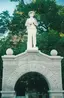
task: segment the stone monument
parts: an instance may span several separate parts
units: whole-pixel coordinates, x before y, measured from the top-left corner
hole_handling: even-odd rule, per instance
[[[38,26],[38,22],[37,21],[34,17],[35,13],[34,11],[30,11],[28,14],[30,18],[28,18],[25,24],[25,25],[27,28],[28,35],[27,48],[28,49],[36,48],[36,36],[37,30],[36,26]]]
[[[57,56],[58,52],[56,50],[52,50],[51,52],[51,56],[45,55],[47,54],[42,53],[37,49],[36,44],[36,34],[37,30],[36,27],[38,24],[35,18],[33,17],[35,13],[33,12],[35,11],[30,11],[29,14],[30,18],[27,19],[25,26],[27,27],[28,37],[27,46],[27,50],[23,53],[21,53],[17,55],[13,55],[13,50],[11,48],[7,49],[6,54],[7,55],[2,56],[3,62],[3,76],[2,85],[2,89],[1,94],[2,92],[2,98],[15,98],[17,97],[16,93],[17,93],[15,90],[15,86],[17,82],[20,78],[21,77],[27,73],[31,72],[35,73],[34,72],[38,73],[42,75],[43,79],[45,78],[47,85],[48,83],[49,90],[47,91],[49,95],[49,97],[48,98],[63,98],[63,93],[64,91],[62,89],[62,78],[61,74],[62,76],[61,69],[61,61],[63,57],[59,56]],[[46,98],[48,97],[44,97]]]

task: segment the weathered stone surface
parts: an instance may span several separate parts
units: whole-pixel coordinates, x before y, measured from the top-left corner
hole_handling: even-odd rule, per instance
[[[30,51],[25,51],[25,52],[15,56],[13,55],[10,56],[6,55],[2,57],[3,59],[3,80],[2,87],[2,91],[14,91],[14,88],[17,81],[21,76],[28,72],[37,72],[43,75],[45,78],[49,86],[50,91],[62,91],[62,84],[61,69],[61,63],[62,57],[58,56],[49,56],[43,53],[42,53],[38,50],[36,51],[32,50]],[[60,98],[62,98],[61,96]],[[52,94],[51,95],[52,97]]]

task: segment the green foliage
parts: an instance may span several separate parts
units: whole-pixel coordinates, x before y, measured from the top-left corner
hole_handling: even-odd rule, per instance
[[[2,55],[6,54],[6,50],[9,48],[12,48],[14,52],[14,55],[16,55],[25,51],[27,46],[26,44],[26,40],[27,40],[25,36],[21,36],[23,37],[21,39],[17,41],[17,38],[15,42],[13,37],[12,39],[12,35],[7,36],[9,37],[4,38],[1,40],[0,41],[0,55]]]
[[[5,38],[1,40],[0,41],[0,55],[2,55],[6,54],[6,49],[10,47],[10,42],[9,38]]]
[[[58,13],[60,16],[64,17],[64,6],[61,6]]]
[[[58,46],[59,42],[60,39],[61,41],[61,38],[58,32],[52,29],[49,29],[48,32],[43,32],[42,34],[38,34],[37,37],[37,46],[40,48],[38,49],[45,53],[49,55],[50,55],[50,51],[53,49],[55,49],[59,50],[56,48],[60,48],[56,46]],[[61,48],[63,49],[62,46]],[[60,51],[58,51],[58,52],[59,52]]]
[[[49,29],[48,32],[44,32],[40,34],[38,32],[37,35],[37,46],[40,48],[38,49],[47,54],[50,54],[50,51],[53,49],[58,49],[56,48],[60,46],[57,45],[63,45],[61,44],[64,40],[60,40],[64,38],[61,38],[58,32],[54,30]],[[17,43],[18,37],[15,41],[14,39],[14,35],[12,39],[12,35],[9,35],[8,37],[1,40],[0,41],[0,54],[3,55],[5,54],[7,49],[10,48],[11,48],[15,51],[14,52],[15,55],[25,51],[27,47],[27,35],[25,35],[20,38],[21,40],[20,39]],[[63,49],[63,47],[60,48]]]
[[[20,0],[9,0],[12,1],[16,1],[16,2]]]
[[[32,10],[34,10],[36,13],[35,17],[36,17],[39,23],[38,29],[38,33],[42,33],[43,32],[43,28],[40,28],[44,26],[46,30],[47,28],[47,31],[49,26],[50,28],[55,30],[61,32],[61,27],[62,19],[59,13],[59,11],[60,7],[56,4],[55,0],[36,0],[36,1],[29,4],[25,4],[27,5],[21,3],[20,1],[16,8],[14,12],[14,15],[12,21],[11,21],[9,29],[12,31],[12,34],[19,34],[20,31],[22,31],[21,34],[25,34],[26,30],[25,26],[25,22],[28,16],[28,12]]]
[[[38,34],[37,37],[37,45],[39,49],[40,50],[45,53],[47,54],[49,52],[47,51],[48,45],[48,32],[43,32],[42,34]]]
[[[15,56],[16,55],[25,51],[27,47],[26,43],[27,45],[26,40],[25,38],[23,41],[24,42],[18,42],[16,46],[12,48],[14,52]]]
[[[18,2],[22,2],[20,3],[24,4],[24,0],[9,0],[11,1]]]
[[[5,30],[9,29],[11,31],[8,36],[9,37],[4,38],[1,40],[0,41],[0,54],[2,55],[6,54],[6,50],[9,48],[12,48],[14,52],[15,55],[25,51],[27,46],[26,44],[27,40],[26,31],[25,22],[28,17],[28,12],[32,10],[34,10],[36,12],[35,16],[39,24],[37,30],[38,28],[37,37],[37,45],[41,51],[49,55],[50,55],[50,51],[53,49],[56,49],[58,51],[58,55],[64,56],[64,37],[60,37],[59,31],[60,32],[64,33],[64,7],[60,6],[57,5],[55,1],[56,0],[36,0],[29,4],[25,5],[23,0],[10,0],[13,1],[19,1],[19,4],[17,5],[13,15],[12,20],[10,17],[7,11],[0,14],[0,31],[1,29],[4,34]],[[17,41],[17,38],[14,43],[14,39],[11,37],[15,37],[13,36],[16,35],[19,37],[20,34],[21,36],[21,40]],[[64,60],[63,58],[62,64],[63,78],[63,82],[64,80]],[[42,27],[43,27],[48,31],[44,31]],[[0,67],[1,69],[2,67],[2,66]],[[64,85],[63,86],[64,88]]]
[[[61,20],[61,32],[64,33],[64,6],[61,6],[58,12],[59,16],[60,14]]]
[[[52,49],[56,49],[57,44],[60,38],[60,36],[58,32],[54,30],[49,30],[48,35],[48,52],[49,54]]]
[[[6,30],[8,30],[8,26],[10,21],[10,16],[8,12],[9,11],[2,11],[4,12],[0,13],[0,33],[5,33]]]
[[[23,35],[24,33],[25,35],[25,19],[26,21],[24,14],[23,16],[19,15],[15,15],[17,14],[13,15],[16,17],[13,17],[12,21],[11,21],[9,29],[11,30],[13,35],[17,34],[18,36],[19,34],[19,33]]]

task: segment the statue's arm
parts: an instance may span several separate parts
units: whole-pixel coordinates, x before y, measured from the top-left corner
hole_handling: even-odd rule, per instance
[[[29,20],[28,18],[25,24],[26,27],[29,27],[30,25]]]
[[[27,19],[25,25],[26,27],[27,25]]]
[[[28,20],[27,18],[25,25],[26,26],[28,26]]]
[[[38,26],[38,23],[36,19],[34,19],[34,25],[37,26]]]

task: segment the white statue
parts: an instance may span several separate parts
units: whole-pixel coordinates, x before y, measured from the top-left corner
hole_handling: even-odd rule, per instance
[[[34,47],[35,49],[36,45],[36,33],[37,31],[36,26],[38,26],[37,20],[34,18],[35,12],[34,11],[30,11],[28,14],[30,18],[28,18],[25,24],[25,25],[27,28],[28,35],[27,48],[30,49]]]

